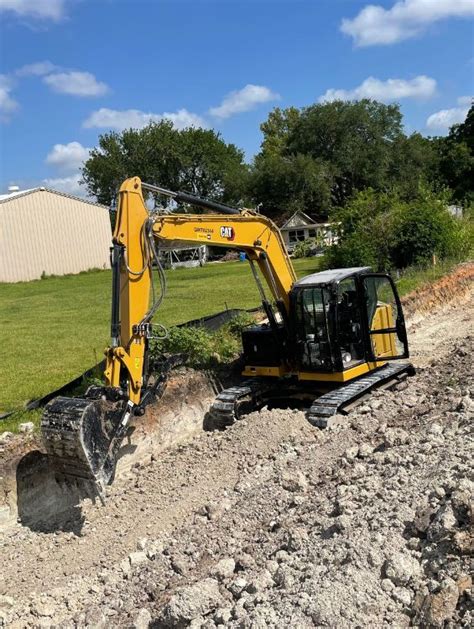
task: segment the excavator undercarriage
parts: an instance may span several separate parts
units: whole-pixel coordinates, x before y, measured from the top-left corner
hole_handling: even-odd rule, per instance
[[[260,294],[267,321],[242,330],[244,380],[220,392],[208,411],[213,426],[224,428],[245,415],[264,406],[293,406],[306,409],[308,421],[318,428],[325,428],[335,415],[346,414],[373,389],[390,387],[415,371],[411,364],[390,362],[408,357],[408,344],[401,304],[393,281],[389,275],[374,273],[367,267],[328,270],[297,280],[278,228],[268,218],[249,210],[240,210],[184,193],[177,193],[143,183],[136,177],[124,182],[120,190],[118,211],[111,252],[112,283],[111,345],[106,351],[105,386],[92,386],[79,398],[56,397],[46,406],[41,425],[44,443],[58,477],[89,483],[101,497],[106,485],[112,481],[121,444],[133,426],[132,419],[143,415],[147,405],[162,397],[170,371],[186,358],[181,355],[152,360],[149,345],[157,330],[152,320],[165,295],[166,281],[158,251],[161,244],[208,244],[245,252]],[[185,214],[149,212],[145,205],[144,193],[160,195],[219,214]],[[152,279],[155,269],[159,280],[159,292]],[[158,323],[160,336],[167,332]]]

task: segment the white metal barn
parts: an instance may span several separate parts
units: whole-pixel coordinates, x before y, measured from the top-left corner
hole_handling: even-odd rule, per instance
[[[0,282],[14,282],[38,279],[45,275],[57,275],[72,274],[95,268],[104,269],[109,267],[109,250],[111,243],[111,229],[108,208],[97,203],[42,187],[0,195]]]

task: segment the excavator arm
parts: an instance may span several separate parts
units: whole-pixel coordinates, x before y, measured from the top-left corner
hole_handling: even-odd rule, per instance
[[[289,310],[289,292],[296,278],[278,229],[269,219],[248,210],[239,210],[185,193],[177,193],[142,183],[137,176],[125,181],[120,189],[117,216],[111,253],[112,282],[111,344],[105,351],[105,386],[91,386],[82,398],[57,397],[46,406],[41,424],[44,443],[57,475],[91,482],[99,496],[103,496],[104,486],[113,476],[119,450],[132,416],[144,413],[144,406],[163,392],[170,364],[165,363],[153,386],[148,385],[148,346],[152,331],[152,319],[164,295],[166,282],[157,251],[157,245],[178,243],[205,244],[246,251],[271,325],[278,326],[271,303],[267,300],[256,265],[265,279],[279,311],[284,325]],[[145,205],[143,189],[220,214],[164,214],[149,212]],[[153,280],[154,265],[159,276],[161,289],[158,296]]]
[[[287,316],[289,308],[289,292],[296,279],[295,273],[278,229],[271,220],[250,210],[239,210],[183,193],[176,193],[143,183],[137,176],[125,181],[120,189],[117,218],[113,237],[112,260],[113,284],[112,304],[111,345],[106,351],[105,377],[107,386],[119,388],[125,368],[128,382],[128,399],[135,405],[140,404],[151,318],[152,314],[149,303],[152,266],[156,246],[166,242],[166,247],[179,246],[183,244],[209,245],[245,251],[253,271],[269,319],[273,316],[271,305],[265,296],[255,265],[258,267],[267,284],[283,320]],[[208,209],[221,212],[218,214],[153,214],[146,209],[143,189],[158,193]]]

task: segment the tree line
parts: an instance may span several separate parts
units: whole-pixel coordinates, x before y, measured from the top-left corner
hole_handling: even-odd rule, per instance
[[[82,175],[88,192],[104,204],[111,204],[122,181],[137,174],[144,181],[174,190],[185,191],[236,206],[258,207],[260,211],[278,222],[283,220],[296,210],[301,210],[320,220],[336,219],[342,223],[346,250],[334,249],[332,263],[370,262],[381,268],[410,261],[415,262],[420,257],[411,255],[413,249],[404,245],[395,252],[377,244],[377,254],[372,251],[370,234],[376,233],[378,221],[386,235],[390,223],[398,242],[401,232],[408,231],[414,243],[428,239],[427,234],[417,234],[400,220],[419,216],[413,223],[422,222],[423,211],[432,218],[437,216],[438,209],[452,203],[470,207],[474,202],[474,104],[470,109],[464,122],[452,127],[447,137],[424,137],[419,133],[405,134],[400,106],[366,99],[358,101],[338,101],[299,108],[274,109],[261,126],[263,137],[260,150],[249,165],[245,161],[243,151],[234,144],[228,143],[214,130],[197,128],[175,129],[170,121],[151,123],[143,128],[103,134],[84,165]],[[425,252],[447,252],[460,245],[442,246],[435,236],[445,218],[444,214],[429,227],[432,242]],[[360,231],[363,227],[369,233],[365,236]]]

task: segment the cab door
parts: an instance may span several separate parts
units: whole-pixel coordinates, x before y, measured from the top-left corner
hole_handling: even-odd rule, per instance
[[[366,347],[369,359],[374,361],[381,360],[385,361],[405,358],[409,357],[408,341],[402,307],[393,279],[388,274],[370,273],[361,276],[362,290],[365,302],[366,340]]]

